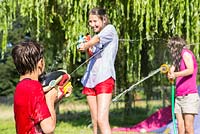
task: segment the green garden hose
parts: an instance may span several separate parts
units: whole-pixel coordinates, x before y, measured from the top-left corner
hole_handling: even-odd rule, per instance
[[[171,87],[171,98],[172,112],[172,118],[173,124],[174,134],[177,134],[176,128],[175,115],[174,111],[174,107],[175,99],[174,101],[175,95],[175,89],[174,80],[173,83],[170,79]]]
[[[176,127],[175,116],[174,109],[175,99],[174,101],[175,95],[175,87],[174,80],[173,79],[169,79],[169,80],[171,84],[171,102],[172,112],[172,116],[173,126],[174,134],[177,134]],[[163,64],[162,66],[161,64],[160,71],[161,73],[166,74],[168,73],[170,69],[169,65],[165,64]]]

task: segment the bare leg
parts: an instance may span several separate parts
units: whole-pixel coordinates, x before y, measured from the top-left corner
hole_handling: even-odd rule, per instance
[[[99,94],[97,97],[97,111],[98,115],[97,116],[97,120],[100,130],[102,134],[111,134],[111,130],[109,122],[109,109],[111,101],[112,95],[111,93],[107,94]]]
[[[184,121],[185,125],[185,134],[194,134],[194,126],[193,128],[194,124],[194,114],[183,114],[183,116],[185,123]]]
[[[98,130],[97,119],[97,97],[95,96],[87,96],[87,100],[89,107],[92,121],[93,127],[93,134],[98,134]]]
[[[178,134],[185,134],[185,129],[183,116],[184,115],[176,113],[176,117],[178,125]]]

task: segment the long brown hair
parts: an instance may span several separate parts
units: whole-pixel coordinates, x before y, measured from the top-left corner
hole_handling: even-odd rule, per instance
[[[175,70],[178,71],[179,71],[180,62],[182,57],[181,54],[182,50],[186,45],[186,41],[182,38],[177,36],[173,36],[175,37],[170,38],[167,45],[170,51],[172,57],[173,65],[175,66]]]

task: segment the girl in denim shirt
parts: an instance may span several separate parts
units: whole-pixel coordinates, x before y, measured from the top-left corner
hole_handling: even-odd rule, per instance
[[[108,17],[106,13],[105,9],[99,8],[93,8],[89,13],[89,25],[93,30],[96,34],[88,42],[80,44],[80,51],[85,51],[90,48],[95,56],[90,60],[85,73],[82,79],[83,89],[82,93],[87,96],[87,100],[90,110],[93,126],[93,134],[97,134],[99,130],[101,134],[111,134],[111,130],[109,122],[109,109],[116,78],[114,64],[118,48],[118,36],[115,27],[109,23]]]

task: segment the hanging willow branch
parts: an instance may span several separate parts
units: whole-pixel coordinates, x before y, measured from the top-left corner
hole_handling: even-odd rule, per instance
[[[118,31],[122,27],[121,20],[124,19],[130,20],[126,27],[137,26],[133,31],[139,33],[140,43],[139,48],[141,50],[142,38],[148,38],[146,39],[154,38],[160,34],[172,35],[177,34],[181,36],[185,36],[189,44],[190,43],[199,43],[200,39],[199,20],[199,13],[200,15],[199,6],[200,1],[196,0],[174,0],[170,1],[166,0],[147,0],[141,1],[135,0],[131,0],[121,1],[123,0],[112,1],[113,6],[108,4],[110,3],[105,1],[89,0],[91,1],[83,0],[82,1],[76,0],[54,0],[53,2],[48,0],[0,0],[0,27],[1,35],[2,43],[1,48],[2,54],[6,51],[7,35],[9,35],[8,30],[13,28],[12,23],[20,16],[27,20],[26,31],[35,30],[35,36],[38,41],[45,34],[41,34],[41,32],[45,32],[47,37],[51,39],[52,31],[48,28],[49,24],[54,23],[54,18],[59,17],[61,26],[63,31],[65,31],[65,39],[67,39],[67,44],[76,41],[78,34],[89,32],[86,26],[87,22],[87,14],[88,10],[100,3],[105,5],[108,10],[110,15],[112,19],[113,25],[114,23]],[[73,54],[74,64],[76,61],[78,53],[76,52],[75,47],[71,47],[70,49]],[[199,53],[199,46],[194,46],[195,53]],[[52,7],[51,12],[49,12],[49,7]],[[127,34],[130,35],[130,31],[127,30]],[[59,9],[55,9],[56,6]],[[34,30],[33,26],[36,26]]]

